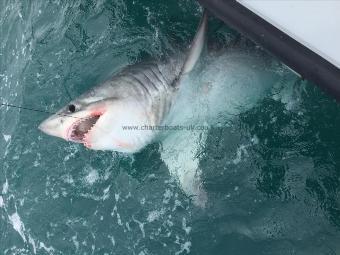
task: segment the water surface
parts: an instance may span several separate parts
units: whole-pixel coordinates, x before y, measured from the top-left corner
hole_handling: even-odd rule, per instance
[[[269,93],[257,98],[257,103],[245,109],[223,123],[223,128],[210,131],[199,162],[202,172],[202,182],[209,198],[205,209],[196,206],[180,188],[159,155],[159,143],[153,144],[133,156],[111,152],[93,152],[79,145],[46,136],[37,130],[37,125],[48,115],[0,106],[0,154],[2,162],[0,172],[0,254],[187,254],[339,254],[340,220],[339,204],[340,160],[340,108],[334,101],[314,86],[282,68],[276,67],[274,72],[282,71]],[[17,1],[1,0],[0,5],[0,102],[52,111],[56,110],[94,85],[106,79],[122,67],[146,59],[167,57],[186,47],[194,35],[200,16],[200,9],[195,2],[186,0],[156,1],[91,1],[87,0],[69,1]],[[218,47],[222,44],[253,57],[259,50],[257,46],[214,20],[209,35],[210,47]],[[246,72],[240,79],[240,83],[250,77]],[[230,89],[230,95],[236,95],[237,86]]]

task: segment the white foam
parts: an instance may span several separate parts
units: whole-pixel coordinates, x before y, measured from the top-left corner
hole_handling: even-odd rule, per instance
[[[255,134],[251,140],[252,144],[256,145],[259,144],[260,140],[259,139]]]
[[[3,137],[6,142],[7,142],[11,139],[11,135],[9,135],[3,134]]]
[[[173,194],[171,190],[170,189],[166,189],[164,195],[163,194],[164,199],[163,197],[163,202],[164,204],[168,204]],[[143,204],[145,203],[145,199],[144,198],[144,202]]]
[[[182,227],[183,229],[186,233],[188,236],[190,233],[192,228],[188,226],[187,225],[186,218],[183,217],[182,222]]]
[[[111,186],[110,184],[108,187],[103,190],[103,200],[105,200],[109,198],[110,197],[110,193],[109,193]]]
[[[76,235],[72,237],[72,240],[74,245],[76,249],[77,252],[79,248],[79,241],[77,240],[77,236]]]
[[[132,217],[134,222],[136,222],[139,226],[140,229],[142,233],[143,238],[145,238],[145,234],[144,225],[146,223],[143,223],[137,220],[133,217]]]
[[[24,232],[25,232],[25,227],[18,213],[16,211],[15,213],[9,216],[10,223],[11,223],[15,231],[17,231],[21,237],[24,241],[25,242],[27,242],[26,239]]]
[[[123,224],[119,213],[117,211],[116,213],[117,217],[117,221],[118,225],[123,226]]]
[[[152,222],[159,219],[161,215],[162,216],[165,212],[166,211],[162,208],[161,210],[156,210],[149,212],[147,219],[148,222]]]
[[[238,164],[242,161],[242,155],[243,155],[247,156],[248,154],[247,150],[245,149],[249,146],[245,145],[240,145],[238,149],[237,148],[236,157],[233,161],[232,160],[233,164],[237,165]]]
[[[2,196],[0,196],[0,208],[4,207],[4,201]]]
[[[6,182],[3,184],[2,193],[3,194],[7,194],[8,190],[8,185],[9,187],[8,182],[8,181],[6,178]]]
[[[48,247],[42,242],[40,242],[39,245],[39,249],[43,249],[47,252],[50,253],[54,252],[54,248],[52,247]]]
[[[91,170],[85,178],[86,182],[90,184],[91,185],[95,183],[99,178],[99,174],[98,173],[95,169],[91,169]]]
[[[28,237],[28,240],[29,242],[32,246],[34,254],[36,254],[37,248],[36,250],[36,245],[34,240],[31,236],[30,234]]]
[[[181,244],[181,250],[175,253],[175,255],[183,254],[184,250],[185,251],[187,255],[188,254],[190,253],[190,249],[192,245],[193,244],[189,241],[187,241],[183,244]]]
[[[110,235],[107,237],[111,240],[112,246],[115,246],[116,244],[114,237],[115,236],[110,236]]]
[[[115,194],[115,198],[116,202],[118,202],[120,197],[120,194]]]

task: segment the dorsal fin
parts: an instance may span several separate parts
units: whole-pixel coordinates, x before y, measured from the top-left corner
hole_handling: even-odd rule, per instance
[[[183,75],[190,72],[194,67],[201,54],[205,44],[206,40],[206,36],[208,19],[208,15],[206,10],[204,9],[202,18],[201,18],[198,29],[192,42],[185,62],[182,68],[181,74]]]
[[[204,46],[206,42],[206,35],[208,24],[208,14],[206,10],[204,9],[202,17],[200,21],[199,26],[196,33],[194,38],[190,46],[189,51],[186,58],[178,77],[175,81],[173,85],[174,87],[178,87],[180,83],[181,79],[182,76],[188,73],[193,69],[199,58],[203,50]]]

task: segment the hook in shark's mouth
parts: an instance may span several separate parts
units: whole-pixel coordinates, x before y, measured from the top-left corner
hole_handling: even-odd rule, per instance
[[[74,123],[71,127],[68,133],[68,140],[70,140],[74,142],[83,143],[85,142],[86,135],[90,132],[94,125],[96,124],[100,117],[100,115],[96,115],[85,118],[84,118]]]

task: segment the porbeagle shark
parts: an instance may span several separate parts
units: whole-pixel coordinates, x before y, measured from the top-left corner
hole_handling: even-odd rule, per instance
[[[54,136],[83,145],[92,150],[108,150],[129,153],[136,153],[155,140],[158,131],[142,128],[162,126],[172,107],[176,102],[177,94],[181,87],[181,82],[184,76],[193,70],[201,54],[205,44],[208,19],[207,11],[204,11],[197,32],[185,57],[181,56],[173,57],[165,61],[159,61],[143,63],[139,63],[126,67],[109,80],[91,89],[45,120],[39,125],[39,129],[49,135]],[[164,140],[161,149],[161,157],[169,168],[170,172],[178,181],[181,187],[186,194],[192,197],[195,204],[204,206],[207,198],[200,181],[200,171],[198,167],[197,148],[195,144],[201,139],[200,132],[192,131],[186,139],[175,136]],[[186,152],[176,152],[172,150],[174,145],[190,140],[190,144],[183,144],[183,148]]]

